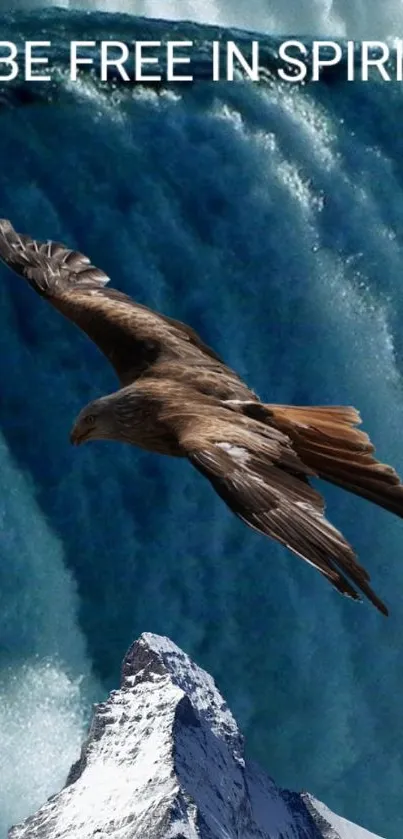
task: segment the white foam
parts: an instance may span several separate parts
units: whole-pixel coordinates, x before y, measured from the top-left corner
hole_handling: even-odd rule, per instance
[[[84,707],[92,694],[90,670],[83,639],[77,623],[77,598],[73,580],[64,565],[62,549],[56,537],[52,534],[34,497],[31,484],[14,465],[4,441],[0,435],[0,459],[3,484],[7,489],[0,499],[0,542],[2,558],[0,573],[0,636],[2,640],[2,666],[0,670],[0,837],[4,836],[9,826],[29,814],[63,783],[72,762],[78,755],[84,729]]]
[[[9,826],[32,812],[65,782],[67,772],[72,762],[77,759],[84,733],[84,718],[80,682],[67,674],[62,665],[49,661],[39,660],[2,674],[0,681],[0,729],[1,745],[0,768],[1,783],[0,804],[0,836],[4,836]]]
[[[383,39],[387,37],[400,36],[403,28],[403,7],[399,0],[384,0],[383,4],[375,0],[367,0],[365,4],[358,0],[301,0],[297,4],[291,0],[246,0],[163,0],[62,0],[57,4],[88,9],[96,8],[105,11],[116,11],[162,19],[185,20],[230,26],[281,35],[293,34]],[[28,5],[22,0],[14,0],[14,5]],[[39,0],[31,0],[32,5],[45,5]],[[5,0],[4,4],[10,9],[10,0]]]

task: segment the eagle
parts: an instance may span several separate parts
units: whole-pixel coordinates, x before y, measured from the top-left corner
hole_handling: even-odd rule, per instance
[[[89,403],[81,410],[71,430],[70,441],[76,445],[92,440],[114,440],[164,455],[186,458],[210,483],[231,511],[249,527],[276,540],[316,568],[340,593],[358,601],[363,593],[385,616],[387,608],[370,586],[370,577],[347,540],[326,518],[323,497],[312,484],[312,479],[322,478],[403,517],[403,487],[395,469],[376,460],[370,437],[356,426],[361,423],[359,412],[350,406],[296,406],[264,403],[191,327],[135,302],[127,295],[108,287],[109,277],[84,255],[58,242],[36,240],[27,235],[18,234],[8,220],[0,220],[0,258],[55,308],[84,331],[108,359],[117,376],[120,388]]]

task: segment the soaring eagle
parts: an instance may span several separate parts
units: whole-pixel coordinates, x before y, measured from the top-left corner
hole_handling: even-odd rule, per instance
[[[190,327],[138,304],[124,294],[107,287],[109,278],[80,253],[54,241],[41,242],[17,233],[8,220],[0,220],[0,258],[66,317],[75,323],[96,343],[112,365],[120,382],[120,390],[89,403],[78,415],[71,432],[71,442],[77,445],[92,439],[113,439],[166,455],[184,457],[210,481],[217,493],[243,522],[263,534],[270,536],[314,566],[339,592],[358,601],[360,591],[386,616],[387,608],[370,587],[368,572],[359,564],[350,543],[325,519],[323,498],[309,481],[316,476],[349,490],[403,517],[403,487],[394,469],[377,461],[369,437],[355,427],[361,418],[353,407],[320,406],[306,407],[265,404]]]

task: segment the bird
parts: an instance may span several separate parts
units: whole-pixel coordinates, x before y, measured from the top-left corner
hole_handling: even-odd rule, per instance
[[[319,477],[403,517],[403,486],[394,468],[378,461],[369,436],[357,427],[362,421],[355,407],[333,405],[301,406],[264,403],[257,395],[190,326],[138,303],[125,294],[107,286],[110,278],[83,254],[56,241],[42,241],[17,233],[9,220],[0,220],[0,259],[58,311],[83,330],[110,362],[120,383],[117,390],[92,401],[78,413],[69,438],[75,446],[91,440],[114,440],[164,455],[187,459],[209,482],[231,511],[246,525],[281,544],[313,566],[341,594],[358,601],[364,595],[384,616],[389,610],[370,585],[370,574],[359,562],[353,547],[325,516],[325,500],[312,481]]]

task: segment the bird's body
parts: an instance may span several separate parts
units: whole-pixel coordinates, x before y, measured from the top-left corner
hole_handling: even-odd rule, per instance
[[[113,439],[162,454],[188,459],[210,482],[229,508],[250,527],[274,538],[317,568],[340,592],[357,600],[361,591],[386,615],[388,610],[369,585],[369,575],[357,561],[352,547],[325,518],[323,497],[309,484],[312,477],[320,477],[370,500],[403,517],[403,487],[394,469],[375,460],[373,447],[367,435],[355,427],[361,420],[355,408],[334,406],[297,407],[265,404],[190,327],[142,306],[120,292],[105,288],[109,278],[84,256],[57,243],[42,243],[16,233],[9,221],[0,221],[0,257],[66,317],[76,323],[98,346],[113,366],[120,382],[120,389],[89,404],[80,412],[70,436],[74,444],[93,439]]]

